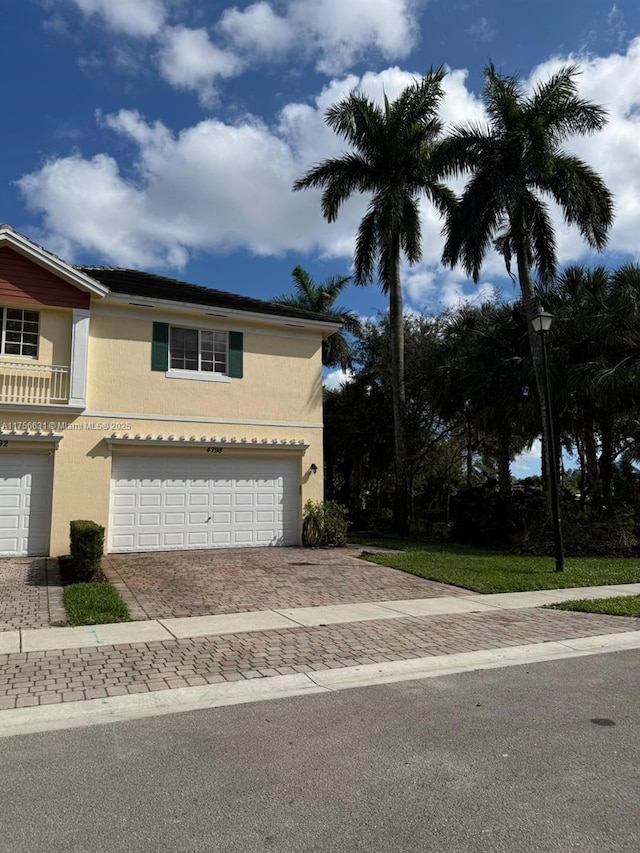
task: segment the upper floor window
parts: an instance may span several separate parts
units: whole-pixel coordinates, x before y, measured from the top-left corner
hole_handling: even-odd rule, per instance
[[[39,318],[39,313],[34,311],[9,308],[0,308],[0,354],[37,358],[38,352]]]
[[[169,363],[171,369],[223,374],[227,374],[227,334],[222,332],[183,328],[179,327],[171,327],[169,338]]]

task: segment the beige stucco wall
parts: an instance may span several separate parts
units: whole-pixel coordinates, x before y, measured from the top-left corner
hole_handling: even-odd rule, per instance
[[[51,556],[69,553],[69,521],[84,517],[105,526],[108,543],[109,507],[112,453],[105,439],[114,433],[145,436],[207,437],[228,455],[293,455],[299,460],[301,489],[299,516],[306,501],[323,499],[321,332],[295,328],[269,326],[260,322],[228,320],[175,312],[105,305],[94,301],[91,310],[88,356],[87,413],[80,416],[62,409],[17,410],[0,409],[0,421],[5,429],[52,430],[63,437],[54,452],[54,473],[50,547]],[[152,322],[244,332],[244,377],[226,383],[168,378],[164,373],[151,371]],[[41,310],[41,363],[70,364],[72,312]],[[234,448],[232,441],[273,440],[302,442],[309,447],[293,449]],[[151,452],[201,455],[206,465],[206,447],[179,447],[156,448]],[[13,442],[12,452],[29,449],[31,442]],[[310,472],[312,463],[319,469],[315,475]]]
[[[115,308],[92,304],[89,347],[87,404],[90,411],[171,415],[303,423],[318,423],[322,421],[321,353],[321,333],[255,323],[187,315],[157,310]],[[164,373],[150,370],[153,321],[203,329],[244,332],[244,378],[227,381],[204,381],[200,379],[170,378]]]
[[[23,310],[37,310],[40,316],[38,359],[27,358],[9,355],[0,357],[0,361],[9,362],[23,363],[27,366],[31,363],[66,366],[70,366],[71,351],[72,313],[70,309],[60,309],[40,308],[35,306],[14,304],[7,307],[14,307]]]
[[[293,456],[300,460],[301,495],[299,511],[307,500],[323,500],[322,461],[322,430],[318,428],[245,426],[240,430],[237,425],[215,425],[194,421],[189,422],[136,420],[114,421],[95,417],[33,414],[19,411],[7,412],[0,413],[2,424],[48,428],[63,436],[54,453],[53,495],[50,554],[54,556],[69,553],[69,521],[80,518],[93,520],[106,528],[108,542],[109,505],[112,453],[105,439],[113,433],[145,436],[149,434],[180,437],[214,437],[226,456]],[[231,438],[251,440],[273,439],[302,441],[309,447],[289,449],[234,448]],[[205,466],[207,459],[206,447],[174,447],[140,448],[139,453],[201,455]],[[12,442],[9,436],[10,451],[29,450],[32,442]],[[311,463],[319,466],[316,475],[310,472]]]

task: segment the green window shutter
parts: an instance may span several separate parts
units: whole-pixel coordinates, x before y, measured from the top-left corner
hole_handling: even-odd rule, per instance
[[[230,331],[228,334],[229,348],[229,358],[228,375],[232,378],[243,378],[243,333]]]
[[[169,326],[167,323],[153,322],[153,329],[151,359],[151,370],[166,372],[168,369],[169,343]]]

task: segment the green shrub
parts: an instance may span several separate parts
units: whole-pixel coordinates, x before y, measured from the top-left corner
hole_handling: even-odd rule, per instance
[[[93,522],[86,520],[76,520],[70,522],[70,551],[73,575],[76,582],[83,582],[92,580],[100,570],[100,564],[103,553],[105,528]]]
[[[346,541],[346,535],[348,527],[347,508],[333,501],[325,502],[317,502],[307,501],[304,508],[303,544],[310,546],[317,545],[340,546],[344,545]]]

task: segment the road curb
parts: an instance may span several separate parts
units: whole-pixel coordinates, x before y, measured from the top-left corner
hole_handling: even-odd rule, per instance
[[[457,674],[465,672],[544,662],[640,648],[640,631],[635,631],[573,639],[412,659],[290,675],[273,676],[258,680],[238,681],[195,687],[170,689],[154,692],[0,711],[0,738],[50,731],[110,724],[148,717],[241,704],[325,693],[340,690]]]

